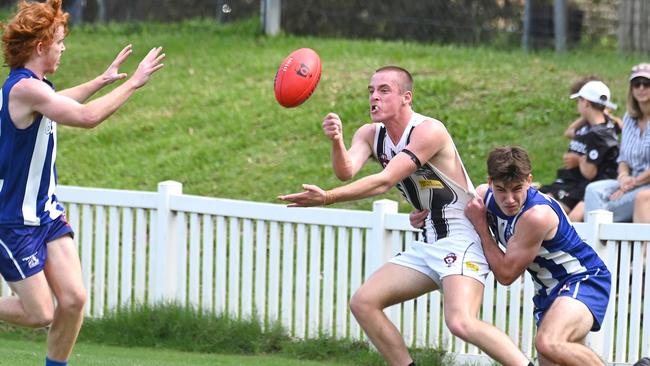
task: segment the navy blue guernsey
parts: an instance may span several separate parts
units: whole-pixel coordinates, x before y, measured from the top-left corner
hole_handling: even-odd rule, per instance
[[[515,216],[506,216],[499,208],[493,196],[493,191],[489,188],[484,197],[488,214],[488,221],[493,234],[499,243],[507,247],[508,241],[516,231],[517,220],[529,209],[538,205],[545,205],[551,207],[559,219],[559,223],[556,234],[552,239],[543,241],[539,253],[527,269],[534,281],[536,290],[534,298],[535,305],[540,308],[545,308],[544,298],[556,295],[559,289],[557,285],[565,282],[569,277],[598,268],[606,268],[604,263],[592,247],[581,239],[557,201],[531,187],[527,193],[527,198],[521,210]]]
[[[63,208],[56,198],[54,191],[56,183],[56,170],[55,166],[56,148],[56,123],[44,116],[38,114],[31,125],[24,129],[17,129],[11,118],[8,109],[10,92],[16,83],[25,78],[39,78],[31,71],[24,68],[12,69],[2,88],[0,108],[0,226],[38,226],[54,220],[63,213]],[[42,81],[54,89],[52,85],[47,79]]]

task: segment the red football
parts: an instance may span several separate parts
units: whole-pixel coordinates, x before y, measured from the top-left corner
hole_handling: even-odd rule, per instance
[[[302,48],[291,52],[280,65],[276,74],[274,82],[275,96],[277,101],[283,106],[288,108],[297,106],[301,104],[309,98],[315,89],[321,77],[321,65],[319,56],[315,51],[309,48]]]

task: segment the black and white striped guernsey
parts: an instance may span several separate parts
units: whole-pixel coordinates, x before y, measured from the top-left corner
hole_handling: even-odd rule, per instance
[[[472,237],[477,236],[474,227],[464,214],[465,207],[474,195],[474,187],[461,161],[461,165],[466,178],[469,191],[450,179],[428,161],[423,161],[421,167],[405,179],[398,183],[397,187],[405,199],[417,210],[427,209],[431,212],[426,220],[422,240],[427,243],[432,243],[440,239],[453,235],[463,233]],[[414,112],[397,145],[391,140],[383,123],[377,123],[376,128],[373,149],[374,156],[385,169],[389,161],[404,149],[409,143],[414,127],[431,118]],[[454,146],[457,158],[461,160]]]

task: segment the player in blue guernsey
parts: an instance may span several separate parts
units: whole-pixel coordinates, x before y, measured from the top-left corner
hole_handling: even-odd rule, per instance
[[[592,349],[584,345],[585,338],[589,332],[599,330],[603,321],[609,300],[611,276],[606,266],[594,250],[580,238],[558,202],[532,187],[531,165],[526,151],[518,147],[502,147],[492,151],[488,158],[488,184],[477,187],[477,196],[467,205],[466,214],[479,234],[485,255],[497,281],[507,286],[520,277],[524,270],[528,270],[535,282],[534,310],[538,328],[535,343],[540,359],[540,365],[605,365]],[[505,252],[497,245],[497,241],[505,247]]]
[[[127,76],[117,70],[132,51],[131,45],[124,48],[101,75],[83,84],[57,92],[45,76],[57,71],[64,49],[64,38],[67,32],[68,14],[61,10],[61,0],[49,0],[45,2],[20,2],[13,18],[5,24],[2,39],[5,62],[10,68],[10,73],[3,86],[0,96],[0,272],[16,296],[0,297],[0,320],[23,326],[40,327],[50,325],[46,361],[46,365],[66,365],[81,326],[86,295],[82,280],[81,269],[72,230],[65,219],[64,211],[55,194],[57,175],[55,163],[57,147],[57,124],[86,128],[97,126],[119,108],[139,88],[145,85],[153,73],[163,67],[161,47],[154,48],[145,56],[132,76],[108,94],[84,104],[86,100],[103,87]]]

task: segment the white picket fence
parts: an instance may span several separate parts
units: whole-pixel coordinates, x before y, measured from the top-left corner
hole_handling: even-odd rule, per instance
[[[227,313],[236,318],[258,317],[266,326],[279,321],[293,337],[306,338],[324,334],[363,340],[363,333],[348,309],[349,297],[372,272],[418,235],[409,225],[407,215],[397,213],[397,202],[385,200],[374,202],[373,211],[359,211],[325,208],[288,208],[282,205],[183,195],[181,183],[170,181],[159,183],[158,193],[60,186],[57,195],[66,205],[68,219],[75,231],[89,300],[85,315],[97,318],[117,307],[130,308],[139,303],[152,303],[170,300],[208,312]],[[650,296],[642,295],[650,292],[650,258],[644,255],[650,236],[650,224],[611,224],[611,213],[592,212],[587,223],[575,225],[581,235],[598,250],[613,274],[612,294],[603,331],[591,335],[589,344],[611,363],[629,364],[650,353],[650,315]],[[476,348],[451,335],[442,318],[441,293],[435,292],[387,309],[387,313],[401,331],[408,345],[443,348],[456,354],[458,360],[489,364],[489,359]],[[491,274],[486,284],[481,317],[507,332],[527,355],[534,357],[534,324],[532,309],[533,284],[528,274],[508,287],[496,285]],[[0,289],[4,295],[11,293],[3,282]]]

